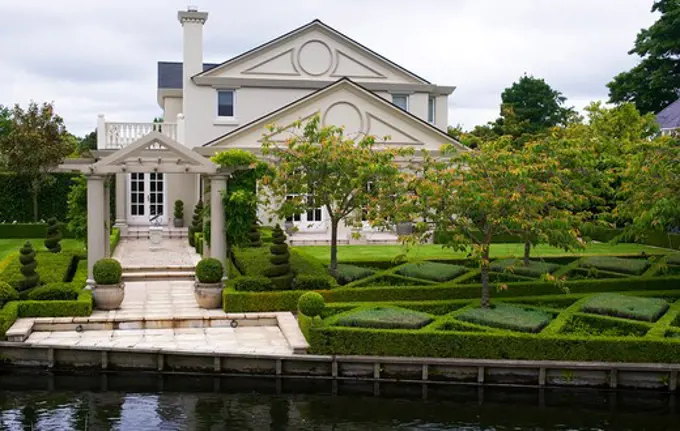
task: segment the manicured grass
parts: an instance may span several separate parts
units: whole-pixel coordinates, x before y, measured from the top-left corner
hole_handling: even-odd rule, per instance
[[[636,244],[618,244],[614,245],[603,243],[595,243],[573,253],[568,253],[563,250],[545,245],[538,245],[532,251],[532,256],[585,255],[624,254],[663,253],[666,249]],[[399,245],[346,245],[338,247],[338,261],[381,261],[390,260],[404,253],[404,248]],[[410,249],[407,255],[408,259],[464,259],[469,254],[465,252],[456,252],[438,245],[424,244]],[[516,257],[523,255],[524,244],[491,244],[491,258]],[[330,246],[300,246],[296,248],[326,263],[330,262]]]
[[[433,321],[432,317],[426,313],[395,307],[371,307],[353,311],[339,317],[336,324],[339,326],[368,328],[385,329],[418,329],[428,324]]]
[[[542,311],[525,309],[518,306],[503,304],[499,304],[487,309],[479,308],[471,308],[458,315],[457,319],[486,326],[523,332],[528,332],[537,333],[550,322],[552,317],[549,313]]]
[[[669,306],[665,300],[656,298],[646,298],[616,294],[601,294],[589,298],[582,307],[583,311],[592,313],[653,322],[663,315]]]
[[[650,264],[646,259],[628,259],[611,256],[592,256],[581,259],[580,266],[587,268],[596,268],[600,270],[612,271],[622,273],[640,275]]]
[[[271,255],[269,246],[265,246],[258,248],[249,248],[235,249],[234,252],[237,267],[243,275],[254,276],[264,276],[267,269],[271,267],[270,259]],[[328,271],[322,263],[314,259],[310,259],[302,252],[292,250],[290,253],[290,263],[293,274],[328,275]]]
[[[25,239],[0,239],[0,261],[10,254],[19,251],[19,250],[27,240]],[[84,251],[83,244],[74,239],[62,239],[61,244],[63,250],[72,251]],[[28,239],[36,250],[44,250],[44,243],[43,245],[44,238],[35,238],[33,239]]]
[[[447,281],[453,279],[466,272],[470,271],[470,269],[462,266],[435,262],[419,262],[405,265],[397,270],[398,274],[409,277],[441,282]]]
[[[534,261],[530,261],[528,265],[525,265],[521,259],[500,259],[491,263],[491,270],[499,272],[507,272],[522,275],[537,277],[542,276],[540,275],[551,273],[560,267],[560,265],[550,263]]]
[[[63,251],[59,253],[53,253],[41,250],[36,253],[35,259],[37,262],[36,272],[40,275],[40,284],[46,284],[66,281],[69,271],[73,271],[71,274],[72,277],[76,267],[72,265],[74,257],[80,253],[69,251]],[[18,258],[9,261],[9,265],[0,272],[0,279],[6,282],[16,289],[20,291],[24,278],[21,269],[22,266]]]

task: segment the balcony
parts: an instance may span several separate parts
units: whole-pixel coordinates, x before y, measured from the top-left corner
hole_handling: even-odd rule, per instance
[[[125,147],[135,142],[144,136],[154,131],[159,132],[181,143],[183,142],[182,130],[183,126],[183,115],[179,114],[176,123],[162,122],[158,123],[150,122],[107,122],[103,115],[98,116],[97,135],[97,150],[117,150]]]

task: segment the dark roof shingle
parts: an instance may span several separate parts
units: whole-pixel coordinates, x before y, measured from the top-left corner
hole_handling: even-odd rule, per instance
[[[158,89],[183,89],[183,64],[180,62],[158,62],[158,68],[157,85]],[[216,66],[214,63],[203,63],[203,70],[206,70]]]
[[[680,99],[679,99],[669,105],[656,115],[657,121],[662,129],[669,129],[680,128]]]

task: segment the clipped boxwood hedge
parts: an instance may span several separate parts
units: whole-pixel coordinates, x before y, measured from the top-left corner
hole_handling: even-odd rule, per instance
[[[609,293],[589,297],[582,307],[582,311],[586,312],[652,322],[657,320],[665,313],[669,306],[665,300],[657,298],[645,298]]]
[[[602,270],[617,272],[621,273],[639,275],[643,273],[651,263],[644,259],[629,259],[610,256],[590,256],[581,259],[580,266],[587,268],[595,268]]]
[[[548,274],[558,269],[560,265],[555,263],[551,263],[531,260],[529,264],[525,264],[522,259],[501,259],[492,262],[490,267],[492,271],[501,272],[507,272],[534,277],[539,277],[544,274]]]
[[[490,308],[471,308],[466,310],[457,316],[457,319],[476,324],[498,328],[507,329],[515,331],[537,333],[547,325],[553,317],[550,313],[540,310],[526,309],[520,306],[501,303]]]
[[[234,263],[241,274],[251,276],[265,276],[265,272],[271,267],[269,246],[255,248],[240,248],[233,251]],[[296,249],[289,249],[290,255],[290,263],[292,271],[295,275],[303,274],[314,275],[329,275],[326,267],[318,260]]]
[[[374,274],[375,270],[365,267],[349,264],[338,264],[336,269],[335,278],[340,285],[344,285],[370,276]]]
[[[424,262],[410,263],[400,267],[396,272],[401,275],[412,278],[429,280],[430,281],[442,282],[451,280],[461,275],[466,272],[470,271],[470,268],[456,265],[427,261]]]
[[[41,283],[46,284],[61,282],[70,282],[72,279],[79,261],[81,258],[80,253],[71,251],[63,251],[59,253],[52,253],[46,250],[37,250],[35,258],[38,264],[36,270],[40,277]],[[14,255],[14,258],[0,274],[0,279],[8,283],[16,289],[19,289],[24,278],[21,272],[21,264],[19,261],[18,256]]]
[[[43,238],[46,237],[47,227],[47,223],[0,223],[0,238],[15,239]],[[67,229],[65,225],[62,225],[62,232],[65,238],[72,238],[72,234]]]
[[[379,306],[377,307],[361,307],[346,313],[341,314],[335,317],[332,324],[339,326],[350,327],[372,328],[395,329],[418,329],[432,322],[433,318],[429,315],[425,313],[397,307],[387,307]]]

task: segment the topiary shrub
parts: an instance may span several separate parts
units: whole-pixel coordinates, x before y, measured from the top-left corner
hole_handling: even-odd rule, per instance
[[[224,273],[224,269],[222,263],[218,259],[214,258],[205,258],[200,260],[196,267],[196,275],[200,283],[219,283],[222,279]]]
[[[109,258],[105,258],[97,261],[93,267],[93,277],[96,284],[101,285],[116,285],[121,283],[122,272],[122,268],[120,264],[117,260]]]
[[[308,275],[303,274],[295,276],[293,289],[297,290],[327,290],[331,289],[337,285],[334,278],[328,276]]]
[[[0,281],[0,310],[8,302],[18,300],[19,296],[16,290],[11,286],[7,283]]]
[[[179,220],[183,220],[184,204],[182,200],[176,200],[174,204],[174,213],[173,211],[174,218]]]
[[[56,218],[50,218],[47,222],[47,231],[46,238],[44,242],[45,247],[52,253],[57,253],[61,251],[61,247],[60,242],[63,237],[62,229],[62,225],[58,222]]]
[[[232,287],[237,291],[245,291],[256,292],[271,291],[275,289],[272,283],[271,279],[261,276],[242,276],[228,281],[228,287]]]
[[[271,254],[270,259],[271,266],[264,271],[264,275],[271,279],[275,287],[280,290],[290,289],[293,277],[289,260],[290,256],[286,242],[286,236],[278,223],[274,229],[272,236],[272,244],[270,247]]]
[[[68,283],[51,283],[31,290],[28,294],[28,299],[31,300],[43,301],[56,300],[77,300],[79,293],[79,289]]]
[[[320,315],[325,307],[325,303],[324,299],[322,295],[316,292],[308,292],[302,295],[301,295],[298,301],[298,308],[299,312],[308,317],[313,318]]]
[[[192,247],[195,247],[195,233],[202,232],[202,222],[203,204],[200,199],[195,206],[191,225],[188,230],[188,236],[189,242]]]
[[[262,247],[263,243],[261,237],[257,220],[254,220],[251,226],[249,235],[248,233],[249,243],[249,247],[257,248]]]
[[[39,283],[39,275],[36,271],[38,263],[35,259],[36,252],[28,240],[20,250],[19,260],[22,266],[20,271],[24,277],[18,288],[22,291],[36,287]]]

